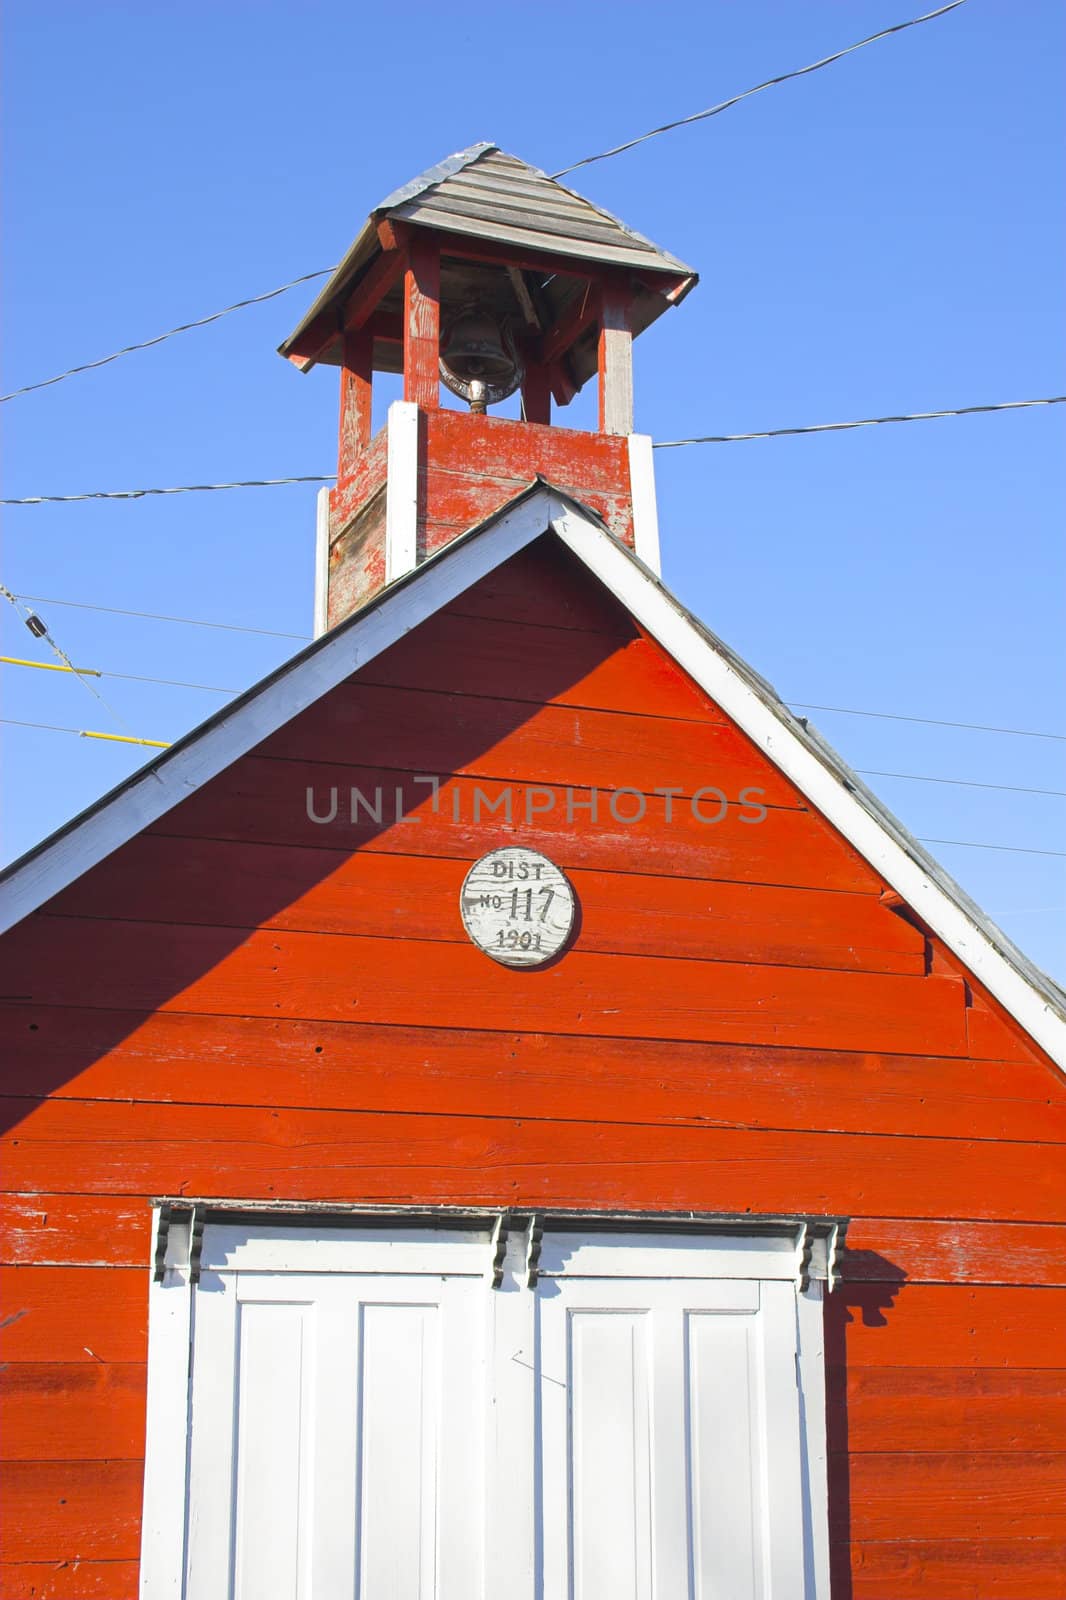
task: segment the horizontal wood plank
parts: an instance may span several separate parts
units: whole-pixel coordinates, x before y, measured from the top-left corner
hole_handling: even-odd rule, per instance
[[[211,1020],[192,1014],[26,1005],[0,1005],[0,1093],[17,1096],[50,1092],[65,1097],[484,1115],[573,1120],[726,1126],[1062,1142],[1066,1117],[1066,1084],[1051,1105],[1042,1097],[1044,1070],[948,1058],[622,1039],[596,1039],[536,1033],[395,1027],[372,1024],[228,1017]],[[921,1278],[951,1281],[1059,1281],[1066,1268],[1066,1232],[1002,1237],[994,1230],[958,1238],[952,1225],[936,1223],[913,1234],[891,1226],[879,1246],[876,1235],[853,1233],[854,1277],[879,1278],[878,1248]]]
[[[970,1052],[974,1057],[994,1054],[998,1057],[1021,1062],[1045,1058],[1014,1020],[1001,1015],[990,1001],[970,1008],[967,1015],[968,1038]],[[1058,1070],[1061,1078],[1061,1069],[1050,1067],[1052,1073]]]
[[[491,617],[473,619],[443,610],[375,659],[359,673],[360,682],[458,695],[491,696],[519,702],[543,703],[724,724],[726,715],[655,642],[636,633],[628,639],[557,625],[548,610],[539,622],[519,622]]]
[[[138,1600],[141,1562],[0,1562],[0,1594],[7,1600]]]
[[[136,1561],[139,1557],[141,1500],[143,1461],[93,1461],[15,1462],[7,1464],[0,1480],[0,1526],[3,1530],[3,1559],[10,1563],[49,1560],[57,1563],[87,1560]]]
[[[0,1593],[8,1600],[137,1600],[139,1585],[139,1561],[64,1561],[0,1563]]]
[[[992,1368],[880,1367],[830,1368],[828,1386],[830,1408],[847,1403],[847,1450],[852,1454],[871,1452],[962,1451],[1066,1451],[1066,1371]],[[1060,1356],[1066,1361],[1066,1344]]]
[[[99,1363],[145,1363],[147,1347],[148,1276],[147,1264],[141,1268],[21,1266],[0,1268],[4,1322],[0,1329],[0,1358],[9,1362],[78,1363],[87,1359]]]
[[[827,1304],[827,1359],[831,1365],[854,1369],[896,1367],[1060,1369],[1066,1350],[1066,1290],[1057,1288],[912,1284],[845,1284]]]
[[[529,487],[529,473],[512,475],[502,470],[487,473],[461,465],[450,469],[430,462],[425,473],[425,545],[428,553],[436,551],[504,506],[513,497]],[[624,545],[633,546],[633,498],[628,478],[619,478],[607,489],[592,487],[581,462],[575,461],[559,486],[578,499],[605,524],[609,532]]]
[[[580,561],[564,553],[553,534],[531,544],[486,575],[444,610],[444,614],[503,622],[542,624],[549,618],[553,628],[565,627],[605,636],[620,643],[631,639],[637,631],[632,617]],[[608,449],[616,453],[600,487],[610,488],[616,472],[628,471],[628,463],[622,468],[623,441],[614,440]],[[468,430],[467,449],[483,450],[478,437]],[[474,468],[491,466],[491,462],[473,455],[469,459]],[[440,411],[427,425],[432,426],[447,413]],[[544,431],[556,435],[559,430],[551,428]]]
[[[3,1427],[0,1431],[0,1461],[43,1460],[144,1459],[146,1367],[138,1363],[94,1362],[85,1357],[79,1362],[52,1363],[42,1362],[8,1363],[0,1373],[0,1404],[3,1414]]]
[[[427,452],[438,466],[452,466],[486,476],[507,474],[528,484],[537,471],[562,488],[577,473],[588,488],[609,492],[628,482],[628,453],[625,438],[558,427],[533,428],[511,419],[485,416],[474,421],[468,414],[441,407],[426,418]],[[533,582],[540,602],[556,588],[588,595],[602,618],[605,614],[626,615],[602,584],[586,570],[583,574],[577,558],[561,552],[557,540],[550,536],[511,560],[496,582],[503,587]],[[488,590],[490,580],[483,580],[477,589]]]
[[[503,968],[468,943],[462,945],[286,932],[252,932],[237,940],[231,930],[37,916],[21,924],[9,937],[4,981],[8,996],[54,1005],[95,1005],[123,1009],[163,1009],[219,1015],[250,1015],[458,1028],[481,1016],[495,1029],[532,1029],[579,1036],[632,1037],[958,1055],[965,1054],[964,988],[961,979],[589,954],[574,950],[561,962],[530,972]]]
[[[147,1198],[72,1194],[7,1194],[0,1206],[0,1265],[110,1265],[147,1267],[150,1259],[152,1215]]]
[[[353,764],[376,765],[413,773],[485,777],[523,782],[613,790],[627,788],[651,795],[659,787],[671,787],[688,797],[712,785],[736,802],[745,786],[758,786],[763,803],[805,810],[807,803],[796,789],[734,725],[593,710],[567,705],[530,706],[529,702],[372,685],[359,676],[324,695],[256,748],[257,755],[295,761],[338,761],[347,756]]]
[[[1066,1541],[1030,1538],[1023,1535],[1008,1541],[977,1541],[965,1538],[915,1542],[888,1540],[833,1547],[832,1555],[834,1591],[853,1600],[1063,1600],[1063,1575],[1066,1570]]]
[[[1014,1535],[1066,1540],[1066,1452],[1000,1453],[959,1453],[872,1454],[833,1459],[830,1466],[831,1502],[839,1508],[831,1516],[831,1529],[838,1539],[841,1535],[841,1506],[850,1507],[850,1537],[855,1540],[1004,1539]]]
[[[696,816],[689,802],[674,801],[667,825],[665,797],[648,796],[643,821],[623,822],[611,814],[608,795],[563,787],[456,777],[441,786],[435,810],[428,783],[417,783],[417,774],[381,767],[273,760],[248,755],[166,814],[150,831],[169,835],[240,839],[344,850],[384,850],[391,854],[426,854],[472,862],[491,848],[518,842],[547,853],[563,870],[595,869],[877,894],[884,885],[870,869],[815,812],[771,807],[762,823],[742,820],[757,815],[750,806],[732,805],[719,822],[720,804],[706,796]],[[639,809],[631,796],[615,803],[620,815]]]
[[[347,1112],[55,1101],[7,1101],[12,1130],[4,1142],[4,1172],[13,1191],[116,1194],[218,1194],[221,1180],[234,1197],[679,1210],[770,1214],[884,1214],[888,1197],[915,1216],[1020,1217],[1038,1210],[1066,1219],[1066,1187],[1047,1157],[1048,1146],[723,1129]],[[1066,1303],[1066,1290],[952,1289],[857,1283],[847,1297],[876,1320],[879,1301],[901,1301],[889,1318],[905,1327],[919,1298],[969,1296],[961,1315],[973,1321],[979,1299],[982,1322],[1027,1292],[1047,1317]],[[983,1345],[957,1333],[960,1362],[988,1366],[1013,1357],[983,1356]],[[860,1365],[882,1360],[863,1346]],[[923,1316],[917,1322],[923,1338],[933,1335]],[[901,1352],[895,1364],[922,1365]],[[1038,1364],[1055,1364],[1047,1353]]]
[[[868,1219],[859,1219],[849,1228],[845,1270],[849,1282],[880,1282],[896,1280],[903,1271],[908,1281],[1056,1286],[1066,1286],[1066,1228],[1052,1224],[1028,1223],[1024,1224]]]
[[[395,855],[362,851],[346,856],[331,850],[142,834],[48,903],[52,914],[422,939],[467,944],[458,905],[466,863],[422,855]],[[578,947],[583,951],[725,960],[924,975],[925,938],[872,895],[835,893],[673,877],[577,870],[571,879],[582,910]]]

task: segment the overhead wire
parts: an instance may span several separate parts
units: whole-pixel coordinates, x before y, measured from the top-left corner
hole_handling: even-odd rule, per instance
[[[179,680],[169,680],[151,676],[129,674],[103,670],[81,668],[77,669],[4,655],[0,655],[0,664],[57,672],[77,671],[78,675],[84,675],[163,686],[168,686],[230,695],[241,692],[233,688],[201,684]]]
[[[51,386],[81,373],[103,367],[126,355],[158,345],[179,334],[209,325],[235,311],[273,299],[304,283],[332,273],[336,268],[332,267],[304,274],[279,287],[255,296],[240,300],[212,314],[177,326],[157,336],[124,347],[104,357],[76,365],[52,377],[26,385],[0,397],[1,404],[26,394]]]
[[[63,495],[46,495],[0,499],[0,504],[12,506],[104,500],[137,500],[147,497],[248,488],[270,487],[295,484],[324,484],[334,482],[336,474],[328,475],[302,475],[256,480],[243,480],[219,483],[144,488],[116,491],[94,491]]]
[[[0,718],[2,724],[71,734],[82,738],[88,738],[117,743],[121,743],[165,749],[170,748],[170,742],[155,740],[142,737],[60,726],[9,718]]]
[[[719,444],[852,430],[868,426],[965,416],[1066,403],[1066,395],[1028,399],[1020,401],[985,404],[908,414],[888,415],[806,426],[793,426],[767,430],[726,435],[693,437],[652,443],[654,449],[672,449],[701,444]]]
[[[937,776],[893,772],[876,769],[868,769],[856,768],[855,771],[861,775],[918,782],[967,787],[998,791],[1062,798],[1066,798],[1066,791],[1062,791],[1018,785],[1010,785]]]
[[[842,422],[783,428],[729,435],[701,436],[677,440],[653,442],[653,449],[675,449],[687,446],[707,444],[723,444],[781,437],[844,431],[885,423],[898,423],[966,416],[1054,405],[1066,402],[1066,395],[904,414],[858,419]],[[114,491],[91,491],[60,495],[41,495],[0,499],[0,504],[14,506],[93,501],[130,500],[187,493],[306,484],[324,485],[336,481],[336,474],[320,475],[297,475],[255,480],[236,480],[218,483],[152,487]]]
[[[148,613],[141,611],[38,596],[23,593],[18,597],[23,600],[69,608],[87,610],[108,614],[228,631],[307,642],[312,636],[201,619],[194,619],[166,614]]]
[[[1020,847],[972,841],[964,841],[920,836],[920,842],[942,845],[995,850],[1013,853],[1022,853],[1049,857],[1066,858],[1066,852],[1026,847]]]
[[[550,175],[554,180],[586,166],[618,155],[673,130],[708,119],[767,89],[815,72],[873,43],[942,16],[964,4],[966,0],[952,0],[948,4],[928,13],[891,26],[815,62],[768,79],[749,89],[704,110],[662,125],[639,136],[594,155],[586,157]]]
[[[946,14],[964,4],[967,0],[951,0],[951,3],[923,15],[892,26],[804,67],[779,75],[705,110],[664,125],[627,142],[583,159],[548,176],[556,179],[589,164],[607,159],[677,128],[707,119],[770,87],[810,74],[870,44]],[[153,338],[128,345],[104,357],[73,366],[50,378],[25,385],[0,398],[2,403],[53,385],[84,372],[100,368],[126,355],[158,345],[177,335],[212,323],[237,310],[275,298],[304,283],[337,271],[334,266],[302,275],[274,289],[233,303],[212,314],[177,326]]]
[[[1066,734],[982,724],[945,719],[937,719],[863,709],[849,708],[798,702],[788,702],[793,709],[811,710],[880,719],[894,720],[926,725],[1066,742]]]

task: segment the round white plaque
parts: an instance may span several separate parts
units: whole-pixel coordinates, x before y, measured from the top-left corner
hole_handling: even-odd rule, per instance
[[[561,869],[540,853],[521,847],[504,847],[482,857],[470,869],[462,886],[460,906],[464,926],[473,943],[494,959],[510,967],[530,968],[547,962],[563,948],[571,934],[577,905],[571,884]]]

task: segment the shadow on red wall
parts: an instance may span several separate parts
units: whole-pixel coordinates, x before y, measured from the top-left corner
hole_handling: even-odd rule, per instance
[[[848,1327],[857,1323],[872,1329],[887,1328],[892,1309],[908,1275],[899,1266],[874,1251],[846,1249],[842,1260],[842,1283],[827,1297],[825,1312],[825,1344],[832,1600],[852,1600],[850,1465],[851,1446],[848,1409]]]

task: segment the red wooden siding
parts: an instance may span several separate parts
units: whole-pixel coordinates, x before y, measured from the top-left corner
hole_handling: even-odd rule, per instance
[[[422,409],[419,414],[420,458],[425,462],[419,492],[417,539],[421,553],[431,553],[494,513],[541,475],[591,507],[622,542],[632,546],[634,535],[627,439],[505,419],[436,409],[437,359],[427,364],[427,352],[438,340],[420,336],[414,341],[423,352],[418,379]],[[387,469],[387,429],[383,429],[356,454],[348,446],[342,417],[341,476],[330,494],[329,623],[331,627],[379,591],[385,583],[385,489]],[[417,293],[410,312],[421,326],[434,302]],[[467,659],[467,668],[477,670],[475,657]],[[522,657],[511,656],[511,673]],[[409,386],[412,368],[405,363]]]
[[[351,473],[341,477],[329,496],[328,625],[333,626],[385,586],[385,498],[387,471],[387,433],[382,429],[351,462]]]
[[[4,1101],[3,1348],[5,1543],[0,1595],[122,1599],[135,1595],[143,1425],[149,1199],[155,1193],[850,1214],[844,1285],[827,1316],[835,1591],[842,1600],[1049,1600],[1066,1592],[1066,1084],[951,958],[881,899],[886,886],[683,674],[560,551],[541,544],[510,563],[69,889],[3,940],[0,1093]],[[575,950],[537,973],[499,969],[469,945],[458,917],[458,888],[471,860],[509,838],[538,844],[572,875],[582,910]],[[691,791],[717,784],[732,803],[718,824],[693,817]],[[646,796],[642,821],[619,821],[602,797],[617,786]],[[347,815],[350,789],[391,797],[381,821]],[[744,822],[741,789],[761,788],[766,820]],[[306,789],[322,813],[338,787],[337,821],[309,821]],[[445,777],[436,808],[416,776]],[[513,818],[483,810],[510,788]],[[680,788],[669,821],[655,787]],[[577,807],[600,790],[599,817]]]
[[[627,439],[486,416],[479,418],[445,409],[428,412],[420,419],[425,428],[426,452],[424,519],[426,551],[433,551],[467,528],[474,526],[531,483],[538,473],[592,508],[623,543],[633,545],[633,527]]]

